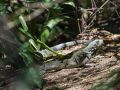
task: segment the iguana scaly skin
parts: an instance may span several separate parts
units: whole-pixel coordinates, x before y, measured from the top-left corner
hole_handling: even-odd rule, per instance
[[[72,56],[68,56],[62,60],[61,59],[57,59],[50,61],[46,63],[45,63],[39,67],[40,71],[43,71],[43,73],[49,70],[57,70],[65,68],[69,68],[78,67],[84,64],[86,64],[86,63],[91,57],[95,50],[96,50],[103,44],[103,40],[101,39],[97,39],[89,43],[89,45],[81,50],[81,49],[73,53],[72,55],[70,54],[68,54]]]

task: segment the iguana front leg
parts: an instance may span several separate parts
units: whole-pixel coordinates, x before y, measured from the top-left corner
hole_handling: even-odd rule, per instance
[[[75,55],[74,53],[70,59],[68,59],[64,60],[64,63],[66,63],[65,67],[68,68],[78,67],[85,64],[85,61],[86,63],[89,59],[87,57],[86,53],[82,52],[75,52]]]

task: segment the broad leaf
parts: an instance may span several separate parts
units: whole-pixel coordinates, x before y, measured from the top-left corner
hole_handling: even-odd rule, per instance
[[[48,38],[50,34],[49,30],[46,28],[42,33],[40,37],[41,37],[41,41],[43,42],[47,42],[46,41]]]

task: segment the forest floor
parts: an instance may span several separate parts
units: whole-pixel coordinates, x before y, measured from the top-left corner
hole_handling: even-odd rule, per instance
[[[54,71],[48,72],[44,75],[44,79],[46,82],[45,86],[45,90],[90,90],[91,87],[98,83],[102,80],[105,80],[106,76],[112,71],[118,70],[119,69],[120,71],[120,43],[118,42],[117,44],[113,43],[111,43],[104,45],[101,47],[99,49],[93,56],[89,61],[90,62],[86,63],[92,66],[81,67],[68,69],[63,69],[58,71]],[[0,84],[1,85],[0,90],[13,90],[12,87],[15,84],[11,83],[15,81],[11,79],[9,80],[11,81],[7,83],[3,83],[3,85]],[[61,50],[61,52],[64,52],[66,54],[78,49],[79,49],[83,46],[80,44],[74,46],[65,48],[66,49]],[[4,76],[0,76],[0,80],[2,80],[2,78],[6,77],[5,74]],[[14,73],[13,71],[11,76],[9,74],[9,78],[10,77],[13,75],[14,75]],[[120,88],[118,89],[110,89],[113,90],[120,90]],[[2,70],[1,73],[4,73]],[[26,90],[25,88],[24,90]],[[35,88],[34,90],[36,90]],[[39,90],[38,88],[37,90]],[[7,75],[8,77],[8,74]]]
[[[49,72],[44,75],[44,79],[46,80],[46,87],[45,85],[46,90],[88,90],[95,84],[96,84],[102,80],[104,80],[107,75],[112,71],[119,69],[120,69],[120,43],[118,44],[114,44],[110,43],[112,44],[108,44],[103,47],[100,47],[100,48],[96,54],[92,57],[88,63],[88,64],[92,65],[87,67],[83,67],[68,69],[63,69],[59,71]],[[70,52],[75,49],[81,48],[81,45],[78,45],[64,49],[63,52],[67,52],[66,53]],[[110,89],[113,90],[119,90],[117,89]]]

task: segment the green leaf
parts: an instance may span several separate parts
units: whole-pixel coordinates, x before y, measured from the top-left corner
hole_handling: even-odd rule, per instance
[[[29,38],[33,38],[31,34],[26,31],[22,28],[20,27],[19,29],[21,33],[25,35],[25,36]]]
[[[23,17],[24,16],[19,16],[19,20],[22,26],[26,33],[28,30],[28,28],[26,23]]]
[[[73,1],[70,1],[63,3],[69,5],[75,8],[75,5]]]
[[[28,52],[20,52],[19,54],[22,56],[23,60],[24,61],[26,66],[28,67],[34,64],[32,55]]]
[[[50,51],[53,52],[53,53],[61,58],[63,58],[63,56],[64,55],[60,54],[52,49],[44,43],[38,39],[37,42],[43,46]]]
[[[43,80],[40,76],[38,69],[32,66],[28,68],[27,67],[26,73],[27,71],[26,76],[26,78],[27,82],[33,85],[35,84],[36,85],[40,88],[44,87],[43,86],[42,83],[43,85]]]
[[[58,26],[54,26],[54,28],[52,29],[48,38],[48,41],[51,41],[55,39],[56,38],[58,38],[62,33],[63,35],[63,33],[62,29]]]
[[[49,30],[46,28],[42,33],[40,37],[42,42],[46,42],[50,34]]]
[[[46,42],[47,41],[50,34],[52,30],[57,30],[53,28],[57,25],[57,24],[61,22],[66,18],[69,18],[67,17],[56,17],[54,18],[53,18],[46,23],[43,28],[43,31],[40,36],[42,42]]]
[[[57,26],[57,24],[65,19],[65,17],[58,17],[54,18],[48,21],[49,22],[45,25],[52,29],[56,24]]]
[[[30,39],[29,42],[33,47],[36,51],[39,50],[39,47],[38,47],[33,39]]]

